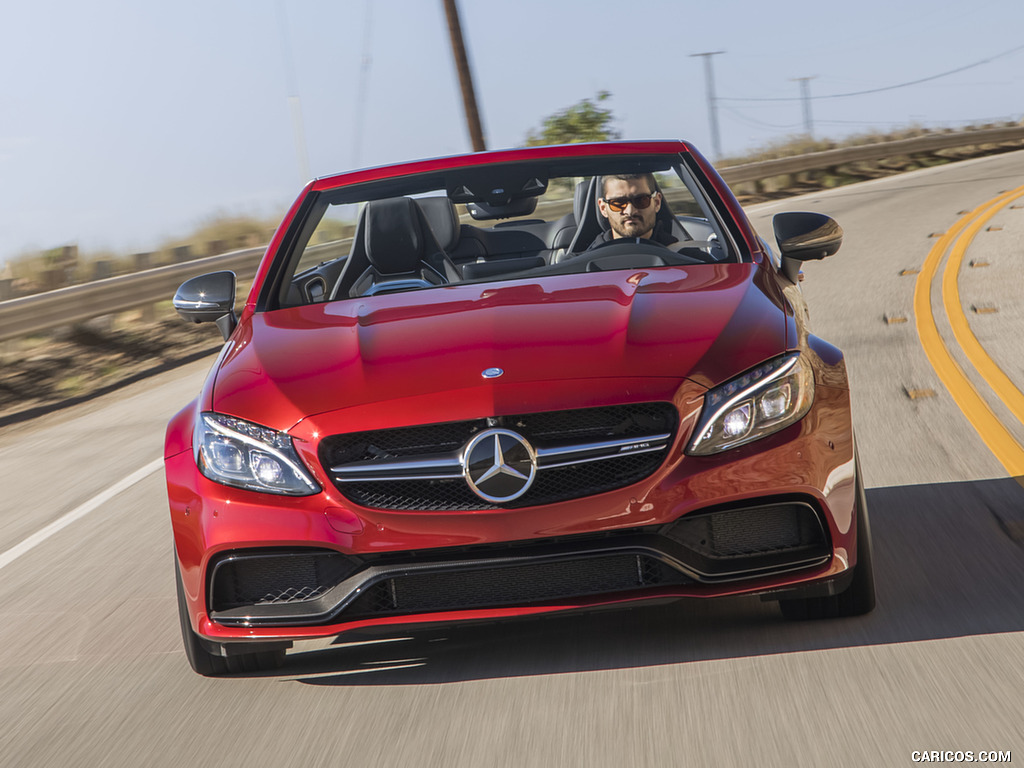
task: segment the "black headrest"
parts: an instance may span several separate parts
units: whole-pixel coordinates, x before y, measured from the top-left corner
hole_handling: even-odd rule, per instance
[[[566,254],[567,256],[584,251],[602,231],[602,226],[607,226],[607,221],[600,215],[597,205],[597,200],[602,192],[600,188],[601,178],[595,176],[588,181],[580,182],[577,186],[574,196],[574,211],[577,227],[576,232]]]
[[[422,214],[412,198],[401,197],[367,202],[365,209],[365,244],[366,254],[373,267],[381,274],[401,274],[416,271],[420,266],[424,253],[425,239],[420,220]]]
[[[604,193],[604,181],[603,177],[596,177],[594,189],[592,195],[595,214],[601,231],[605,232],[610,230],[610,222],[605,216],[601,214],[598,205],[598,200],[602,198]]]
[[[416,199],[433,234],[442,250],[449,252],[454,250],[459,241],[460,235],[460,225],[454,204],[446,197],[428,197]]]
[[[576,222],[579,222],[584,215],[588,194],[592,194],[593,177],[582,180],[576,184],[573,202],[573,211]]]

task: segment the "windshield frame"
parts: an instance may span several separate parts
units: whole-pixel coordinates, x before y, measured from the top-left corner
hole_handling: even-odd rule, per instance
[[[363,204],[368,201],[445,193],[450,198],[462,179],[492,176],[500,178],[538,177],[549,191],[548,180],[611,175],[619,173],[671,172],[681,181],[733,262],[751,261],[751,255],[734,237],[733,227],[716,204],[718,196],[713,186],[699,176],[697,167],[686,162],[686,152],[680,152],[677,145],[674,152],[571,155],[546,155],[502,162],[480,163],[478,156],[466,156],[466,163],[433,167],[427,162],[395,167],[418,170],[413,173],[371,176],[368,172],[347,174],[311,184],[275,255],[258,294],[255,311],[266,311],[315,303],[311,300],[296,301],[293,282],[304,274],[340,261],[342,257],[297,269],[316,229],[331,206]],[[475,283],[529,277],[529,270],[524,273],[510,273],[506,276],[464,281]],[[515,227],[517,219],[474,222],[466,220],[466,224]],[[554,269],[549,264],[535,270],[538,280],[549,274],[564,274],[568,270]],[[325,301],[350,300],[349,296],[333,298],[329,291]],[[339,183],[344,179],[351,179],[352,183]],[[567,196],[571,211],[572,196]]]

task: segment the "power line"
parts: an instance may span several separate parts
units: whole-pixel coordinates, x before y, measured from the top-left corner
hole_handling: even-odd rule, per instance
[[[877,88],[845,93],[815,96],[809,98],[816,100],[842,98],[865,95],[903,88],[939,79],[955,74],[989,63],[998,59],[1024,50],[1024,45],[1022,45],[987,58],[949,71],[912,81]],[[718,101],[765,102],[784,102],[799,101],[801,97],[748,98],[732,97],[719,97]]]
[[[742,123],[752,127],[766,128],[784,130],[789,130],[799,128],[800,124],[777,124],[760,121],[743,114],[734,108],[726,106],[722,107],[723,111],[731,114],[733,118]]]

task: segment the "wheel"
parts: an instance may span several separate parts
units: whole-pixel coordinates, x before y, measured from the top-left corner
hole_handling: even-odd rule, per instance
[[[253,652],[232,652],[225,656],[212,650],[220,650],[219,644],[204,641],[192,629],[178,562],[175,555],[175,579],[179,620],[186,656],[192,670],[203,676],[212,677],[230,673],[253,672],[272,670],[280,667],[284,664],[286,647],[274,648]]]
[[[835,618],[864,615],[872,611],[876,603],[872,559],[872,546],[868,513],[858,457],[855,461],[856,480],[857,560],[852,581],[844,591],[834,596],[783,600],[778,601],[780,609],[785,619],[796,620]]]

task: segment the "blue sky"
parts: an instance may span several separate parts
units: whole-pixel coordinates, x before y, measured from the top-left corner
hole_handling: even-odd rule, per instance
[[[312,176],[406,159],[470,151],[441,0],[180,0],[169,4],[118,0],[38,0],[5,4],[0,42],[0,265],[23,252],[77,242],[83,251],[111,249],[125,253],[151,249],[219,214],[277,217],[295,197],[304,182],[289,96],[296,96],[302,119],[302,141]],[[815,136],[835,137],[908,126],[954,127],[979,121],[1024,119],[1024,4],[1018,0],[979,0],[973,3],[863,0],[857,4],[775,0],[771,3],[583,0],[458,0],[488,147],[514,147],[549,114],[605,89],[624,138],[686,138],[713,154],[702,60],[691,54],[724,50],[713,59],[723,155],[739,155],[804,130],[798,78],[809,78]],[[879,90],[960,69],[957,73],[902,88]]]

